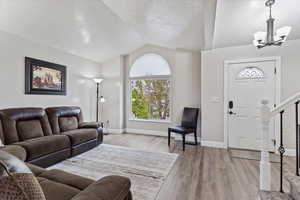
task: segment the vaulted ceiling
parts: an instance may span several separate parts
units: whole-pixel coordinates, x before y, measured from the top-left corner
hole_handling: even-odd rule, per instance
[[[268,17],[269,13],[268,8],[265,7],[266,0],[218,0],[215,25],[214,40],[213,47],[223,47],[250,44],[253,39],[253,33],[260,31],[266,31],[266,21]],[[299,10],[300,6],[300,0],[275,0],[275,4],[273,7],[273,18],[275,18],[275,29],[284,26],[292,26],[292,31],[288,39],[300,39],[300,14]]]
[[[0,30],[14,34],[85,58],[100,62],[115,56],[128,53],[146,44],[153,44],[171,48],[176,48],[197,51],[218,47],[248,44],[252,42],[252,34],[259,30],[264,30],[267,11],[264,5],[265,0],[0,0]],[[300,14],[297,10],[300,6],[300,0],[277,0],[274,9],[274,16],[278,26],[289,25],[293,27],[290,39],[300,38]]]

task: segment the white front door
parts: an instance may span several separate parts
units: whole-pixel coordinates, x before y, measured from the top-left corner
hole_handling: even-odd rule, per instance
[[[265,99],[269,101],[269,105],[274,105],[275,101],[275,69],[276,65],[275,61],[263,61],[261,62],[246,62],[229,64],[228,69],[228,92],[228,102],[226,102],[228,110],[228,135],[229,147],[234,148],[256,150],[260,150],[261,146],[261,132],[262,134],[261,126],[260,113],[261,101]],[[271,122],[270,127],[272,133],[274,133],[274,122]],[[270,139],[270,149],[273,145]]]

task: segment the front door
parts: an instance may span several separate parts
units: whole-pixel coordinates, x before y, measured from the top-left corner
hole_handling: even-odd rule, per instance
[[[275,105],[275,83],[276,65],[275,61],[263,61],[261,62],[251,62],[231,63],[228,67],[228,100],[227,104],[228,110],[228,135],[229,147],[234,148],[256,150],[261,150],[261,132],[262,134],[260,116],[261,100],[268,100],[270,105]],[[274,123],[273,120],[270,124],[271,133],[274,134]],[[270,140],[270,149],[273,145]]]

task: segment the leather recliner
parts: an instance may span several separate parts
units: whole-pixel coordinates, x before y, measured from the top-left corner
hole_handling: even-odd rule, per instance
[[[51,107],[46,109],[47,114],[49,118],[49,121],[53,131],[53,135],[61,135],[68,136],[71,142],[72,152],[72,156],[74,156],[93,148],[99,144],[101,144],[103,140],[102,130],[99,124],[95,122],[83,122],[82,112],[79,107]]]
[[[83,122],[81,109],[78,107],[57,107],[53,108],[47,108],[47,114],[43,108],[15,108],[0,110],[0,138],[13,154],[16,149],[24,148],[23,152],[18,150],[18,154],[22,152],[18,157],[27,162],[43,167],[47,167],[73,156],[77,155],[93,148],[102,143],[103,137],[103,133],[99,123],[93,122]]]
[[[0,111],[3,133],[3,140],[5,145],[17,145],[23,147],[26,151],[27,155],[26,157],[26,161],[33,164],[46,167],[61,161],[71,156],[71,145],[70,141],[68,137],[64,135],[53,135],[47,116],[43,108],[12,108],[10,109],[5,109]]]

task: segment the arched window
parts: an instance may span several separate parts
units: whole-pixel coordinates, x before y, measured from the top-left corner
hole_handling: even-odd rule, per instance
[[[170,67],[168,63],[162,56],[155,54],[146,54],[137,59],[133,64],[129,72],[130,86],[131,117],[131,119],[137,120],[166,121],[170,121],[170,92],[171,80],[170,82],[171,72]]]

